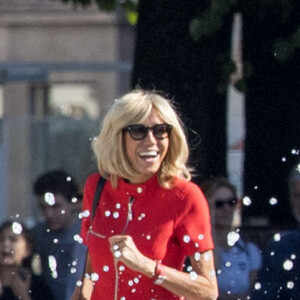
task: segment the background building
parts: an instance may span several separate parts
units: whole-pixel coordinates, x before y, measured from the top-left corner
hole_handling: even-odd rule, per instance
[[[32,183],[37,176],[50,169],[62,168],[73,174],[81,185],[89,173],[95,170],[95,166],[90,145],[92,139],[98,132],[100,121],[110,101],[129,90],[135,34],[134,28],[129,25],[121,14],[107,14],[93,7],[84,10],[49,0],[1,0],[0,5],[0,180],[0,221],[10,216],[19,215],[22,220],[33,223],[39,215],[32,192]]]

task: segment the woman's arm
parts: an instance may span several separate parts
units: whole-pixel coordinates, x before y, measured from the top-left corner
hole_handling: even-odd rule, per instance
[[[12,291],[16,298],[21,299],[28,300],[32,300],[31,296],[29,292],[31,283],[31,274],[26,271],[22,269],[20,269],[20,270],[10,275],[11,279],[10,280],[10,285],[9,285]]]
[[[85,276],[85,274],[90,275],[93,273],[90,256],[88,252],[87,253],[86,261],[85,265],[85,269],[82,280],[82,286],[76,286],[76,287],[72,295],[71,300],[80,300],[78,299],[90,300],[93,290],[94,286],[94,282],[89,278]]]
[[[165,266],[163,266],[165,279],[163,281],[160,285],[172,293],[190,300],[215,300],[218,296],[218,289],[214,266],[214,260],[212,251],[208,251],[201,254],[201,260],[196,260],[192,255],[190,258],[194,273],[190,274]],[[111,250],[117,260],[121,261],[131,269],[141,273],[150,278],[153,278],[157,262],[145,256],[136,248],[135,244],[130,236],[122,235],[111,237],[109,241],[111,246]],[[120,253],[117,256],[116,253]]]

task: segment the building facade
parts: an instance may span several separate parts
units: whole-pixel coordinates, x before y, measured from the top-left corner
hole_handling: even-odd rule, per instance
[[[91,141],[98,132],[101,119],[111,101],[130,89],[130,78],[135,39],[135,29],[127,23],[122,13],[109,14],[99,11],[96,6],[84,9],[56,1],[44,0],[5,0],[0,2],[0,180],[0,222],[10,217],[18,217],[24,222],[33,223],[40,216],[32,190],[32,185],[36,177],[46,171],[53,169],[64,169],[71,173],[82,187],[87,175],[97,168],[91,149]]]

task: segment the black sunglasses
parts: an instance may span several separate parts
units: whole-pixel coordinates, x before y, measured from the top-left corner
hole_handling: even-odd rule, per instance
[[[220,199],[216,199],[214,203],[216,209],[217,208],[222,208],[225,204],[231,206],[229,207],[234,207],[237,203],[237,198],[232,198],[230,199],[225,199],[227,200]]]
[[[130,125],[128,126],[123,129],[124,132],[129,132],[130,135],[132,139],[137,140],[143,140],[147,135],[149,130],[152,130],[154,137],[161,140],[169,137],[172,129],[172,125],[171,125],[165,123],[161,124],[158,124],[151,127],[148,127],[142,124],[136,124]]]

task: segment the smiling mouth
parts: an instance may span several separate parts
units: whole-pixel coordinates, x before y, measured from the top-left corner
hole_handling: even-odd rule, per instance
[[[149,158],[153,159],[158,156],[158,152],[156,151],[143,151],[145,152],[140,152],[139,155],[141,158],[145,158],[145,159]]]

